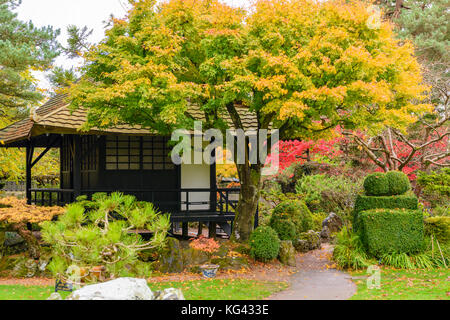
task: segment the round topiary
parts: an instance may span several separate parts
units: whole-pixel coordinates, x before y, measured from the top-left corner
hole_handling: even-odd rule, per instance
[[[409,179],[407,175],[402,172],[398,171],[391,171],[386,173],[386,177],[388,181],[389,189],[389,195],[400,195],[406,193],[411,187]]]
[[[279,218],[274,218],[276,219],[271,219],[270,223],[270,227],[274,229],[277,233],[281,241],[282,240],[294,240],[296,237],[296,228],[294,224],[291,220],[287,219]]]
[[[286,219],[291,221],[295,226],[297,235],[308,230],[312,229],[314,224],[312,214],[305,203],[300,200],[287,200],[282,202],[274,208],[271,219],[271,222],[276,219]]]
[[[389,195],[389,183],[385,173],[382,173],[378,172],[376,173],[370,174],[365,178],[364,183],[364,187],[366,195],[371,196],[380,196]]]
[[[277,258],[279,252],[280,246],[280,240],[276,232],[271,227],[265,226],[260,226],[254,230],[250,237],[250,255],[254,258],[260,261],[265,262],[270,261]]]

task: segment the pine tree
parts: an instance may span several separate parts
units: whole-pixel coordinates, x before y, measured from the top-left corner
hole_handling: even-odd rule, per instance
[[[51,66],[55,58],[59,55],[60,47],[56,39],[60,32],[54,29],[50,26],[39,28],[35,27],[32,22],[24,22],[18,19],[17,14],[13,11],[21,2],[21,0],[0,0],[0,115],[4,117],[17,114],[18,110],[23,110],[31,104],[38,101],[43,97],[37,89],[31,70],[46,70]]]

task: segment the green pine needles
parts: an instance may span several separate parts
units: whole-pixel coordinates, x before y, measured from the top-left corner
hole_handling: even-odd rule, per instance
[[[70,266],[74,265],[89,272],[92,268],[100,266],[105,269],[107,278],[119,276],[123,270],[127,270],[138,264],[138,252],[145,250],[161,249],[165,244],[166,238],[170,225],[170,215],[160,213],[151,203],[143,202],[138,202],[134,196],[113,193],[109,196],[102,194],[95,194],[92,201],[88,201],[86,197],[79,197],[77,202],[68,206],[65,214],[59,217],[58,221],[52,222],[47,222],[42,225],[42,238],[52,246],[53,257],[48,269],[57,277],[64,278],[68,276],[67,271]],[[137,231],[150,231],[152,236],[148,240],[144,240]]]

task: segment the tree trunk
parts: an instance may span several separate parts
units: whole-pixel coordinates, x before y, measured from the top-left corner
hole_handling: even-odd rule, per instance
[[[245,164],[241,165],[237,165],[238,172],[241,184],[241,189],[237,206],[235,219],[233,225],[232,239],[238,241],[247,241],[254,228],[254,221],[261,190],[261,165],[252,165]]]
[[[32,231],[28,230],[27,227],[26,223],[15,223],[11,225],[11,229],[19,234],[26,242],[28,246],[28,249],[30,257],[34,259],[39,259],[40,257],[40,246],[38,240],[33,236]]]

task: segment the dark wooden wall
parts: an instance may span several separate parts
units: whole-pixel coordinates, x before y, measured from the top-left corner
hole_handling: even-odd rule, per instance
[[[96,191],[100,192],[109,191],[120,191],[136,195],[139,200],[155,202],[163,210],[175,210],[179,209],[180,167],[172,164],[166,159],[164,164],[154,163],[149,163],[155,153],[155,145],[161,145],[160,137],[153,143],[151,137],[130,137],[129,140],[140,144],[136,150],[140,150],[138,158],[132,157],[140,164],[121,164],[122,168],[111,169],[110,161],[112,155],[107,155],[106,140],[112,138],[104,136],[87,136],[65,135],[61,147],[61,189],[75,189],[75,195],[86,194],[91,194]],[[116,145],[120,145],[126,137],[122,135]],[[168,150],[164,146],[164,157],[167,157]],[[155,189],[159,192],[149,192]],[[157,160],[161,157],[158,153]]]

